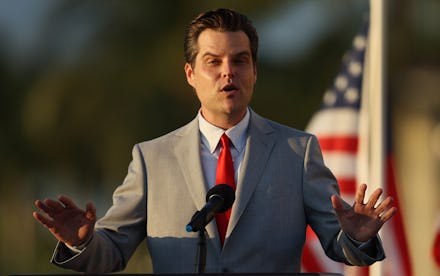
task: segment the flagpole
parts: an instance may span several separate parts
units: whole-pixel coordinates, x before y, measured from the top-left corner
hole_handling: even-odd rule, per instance
[[[370,120],[371,155],[371,159],[369,191],[371,192],[377,188],[384,189],[385,175],[385,142],[384,111],[384,80],[385,72],[384,68],[385,52],[384,42],[385,22],[385,4],[386,0],[370,0],[370,28],[369,41],[370,61],[369,72],[370,83],[369,87],[370,103]],[[370,267],[370,276],[383,276],[383,271],[382,264],[379,262]]]

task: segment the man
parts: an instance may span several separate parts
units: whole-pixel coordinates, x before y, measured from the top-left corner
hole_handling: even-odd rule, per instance
[[[397,210],[391,206],[391,198],[387,198],[377,205],[382,190],[376,190],[364,204],[366,185],[362,185],[357,192],[355,203],[350,207],[343,207],[336,180],[323,163],[318,142],[314,136],[279,124],[261,117],[248,107],[257,77],[256,67],[258,36],[250,21],[243,15],[229,9],[219,9],[201,14],[187,27],[185,39],[185,70],[187,81],[193,88],[201,104],[199,114],[192,122],[162,137],[135,145],[127,177],[114,193],[113,204],[104,217],[95,224],[95,207],[90,202],[83,211],[69,198],[62,195],[58,200],[37,200],[36,204],[47,216],[34,211],[34,217],[49,229],[59,241],[52,262],[63,267],[90,273],[110,272],[123,269],[137,246],[146,238],[152,261],[154,272],[165,273],[194,272],[198,233],[185,231],[185,227],[193,214],[204,206],[206,192],[216,184],[217,159],[224,159],[219,154],[231,152],[233,160],[232,185],[236,190],[236,196],[226,228],[220,231],[220,217],[207,225],[207,249],[206,272],[299,272],[306,226],[310,225],[316,232],[327,255],[334,260],[353,265],[369,265],[385,257],[377,233],[381,227]]]

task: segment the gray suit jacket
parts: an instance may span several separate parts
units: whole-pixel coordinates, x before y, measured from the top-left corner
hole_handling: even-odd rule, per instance
[[[385,257],[379,238],[374,239],[370,246],[368,255],[359,249],[342,233],[332,208],[330,198],[332,194],[339,193],[338,186],[332,174],[324,165],[319,145],[314,136],[265,119],[251,111],[247,142],[242,167],[242,176],[237,185],[236,196],[223,248],[221,248],[215,221],[207,225],[207,255],[206,272],[299,272],[306,227],[310,225],[317,234],[327,255],[334,260],[354,265],[368,265]],[[185,227],[196,210],[200,210],[204,206],[207,187],[204,181],[200,153],[200,137],[197,118],[188,124],[162,137],[135,145],[133,152],[133,158],[124,181],[114,192],[113,205],[102,219],[98,221],[94,235],[88,245],[79,254],[73,254],[62,244],[58,244],[52,262],[63,267],[91,273],[109,272],[123,269],[137,246],[146,238],[153,265],[154,272],[166,273],[195,272],[197,233],[187,233]]]

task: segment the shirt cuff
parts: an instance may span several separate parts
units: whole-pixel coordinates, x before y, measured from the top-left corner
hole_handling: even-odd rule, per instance
[[[344,234],[353,245],[357,248],[363,252],[368,254],[372,247],[374,238],[371,238],[365,242],[359,241],[353,238],[341,230],[338,238],[339,240],[340,235]]]
[[[77,246],[71,246],[67,244],[65,244],[67,248],[76,254],[80,253],[81,252],[85,249],[92,239],[93,237],[93,233],[85,242]]]

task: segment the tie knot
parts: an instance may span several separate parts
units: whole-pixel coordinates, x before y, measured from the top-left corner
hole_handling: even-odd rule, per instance
[[[221,137],[220,142],[223,148],[229,149],[230,145],[230,140],[228,136],[224,133]]]

